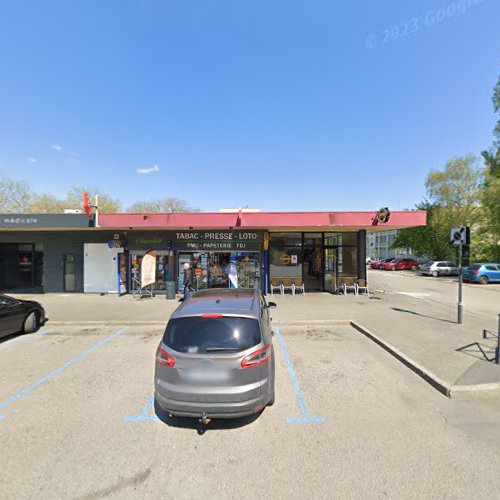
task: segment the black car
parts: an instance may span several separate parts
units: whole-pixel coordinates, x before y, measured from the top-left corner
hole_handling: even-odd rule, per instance
[[[33,333],[42,326],[46,322],[45,311],[41,304],[35,301],[17,299],[0,293],[0,338],[7,335],[18,333]]]

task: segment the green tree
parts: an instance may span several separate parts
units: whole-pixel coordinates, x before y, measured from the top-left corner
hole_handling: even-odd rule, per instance
[[[455,256],[454,250],[449,243],[449,228],[447,222],[446,210],[438,204],[435,204],[425,199],[423,202],[416,205],[416,210],[423,210],[427,212],[427,225],[425,226],[400,230],[393,243],[391,248],[410,248],[413,254],[418,257],[427,257],[432,260],[453,260]]]
[[[500,77],[495,87],[493,97],[493,105],[494,111],[499,117],[494,132],[496,138],[491,149],[483,152],[482,153],[486,168],[484,184],[481,200],[483,208],[483,214],[480,234],[482,241],[482,250],[481,260],[500,261]]]
[[[98,195],[99,210],[104,213],[115,213],[121,211],[121,203],[119,200],[112,197],[109,194],[101,192],[97,187],[74,186],[68,191],[65,202],[67,206],[66,208],[77,209],[82,209],[82,193],[87,191],[92,205],[95,200],[95,196]]]
[[[64,209],[68,208],[64,201],[51,194],[35,194],[27,210],[28,213],[43,213],[54,214],[58,213],[60,214],[64,213]]]
[[[130,206],[127,210],[128,212],[137,213],[167,213],[190,212],[198,212],[199,209],[191,207],[187,201],[173,197],[168,197],[161,199],[156,199],[148,201],[139,201]]]
[[[5,176],[0,178],[0,201],[1,207],[0,211],[4,213],[26,213],[33,199],[33,194],[29,185],[26,181],[19,181]]]
[[[456,258],[455,249],[449,243],[450,229],[455,226],[471,225],[472,233],[477,226],[481,211],[479,204],[484,180],[484,172],[477,164],[477,159],[471,154],[448,161],[443,170],[432,170],[428,175],[426,180],[427,198],[424,202],[416,206],[417,210],[427,210],[427,226],[418,228],[409,228],[400,231],[392,246],[393,248],[410,247],[415,255],[438,260],[452,260]],[[481,240],[477,239],[472,244],[471,251],[473,255],[482,251]]]

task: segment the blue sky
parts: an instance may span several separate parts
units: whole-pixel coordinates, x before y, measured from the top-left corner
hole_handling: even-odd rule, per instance
[[[388,205],[393,209],[413,207],[424,195],[424,178],[431,168],[440,168],[449,158],[471,152],[477,154],[491,145],[495,120],[491,102],[492,91],[500,72],[500,4],[497,0],[313,1],[244,0],[175,2],[164,0],[36,1],[3,2],[0,18],[0,170],[3,175],[29,180],[34,190],[62,195],[71,185],[94,185],[123,201],[125,207],[136,200],[169,196],[179,197],[204,210],[248,205],[266,210],[369,210]],[[137,173],[138,169],[153,169],[150,173]]]

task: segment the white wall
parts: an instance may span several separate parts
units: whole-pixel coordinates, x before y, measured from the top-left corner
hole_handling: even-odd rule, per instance
[[[123,252],[123,248],[114,248],[110,249],[106,243],[84,243],[84,293],[118,293],[118,264],[117,255]]]

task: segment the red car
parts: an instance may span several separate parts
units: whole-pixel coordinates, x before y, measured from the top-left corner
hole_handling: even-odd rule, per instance
[[[371,268],[374,269],[381,269],[384,264],[394,260],[394,258],[387,258],[389,259],[379,260],[371,263]]]
[[[393,270],[391,271],[400,270],[413,270],[417,269],[419,265],[417,261],[409,258],[403,259],[394,259],[389,262],[383,264],[382,268],[386,270]]]

